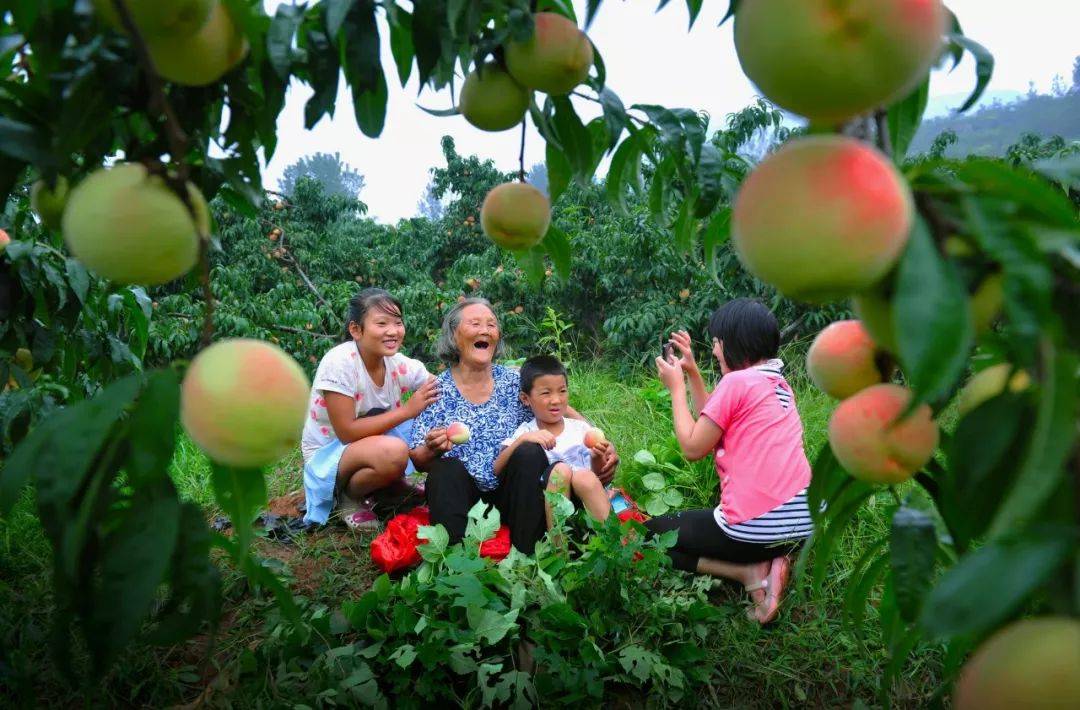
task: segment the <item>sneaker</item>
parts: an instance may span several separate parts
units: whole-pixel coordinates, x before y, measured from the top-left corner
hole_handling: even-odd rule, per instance
[[[379,521],[372,508],[372,502],[368,499],[358,502],[342,494],[339,503],[339,510],[341,519],[347,527],[356,531],[377,530],[379,526]]]

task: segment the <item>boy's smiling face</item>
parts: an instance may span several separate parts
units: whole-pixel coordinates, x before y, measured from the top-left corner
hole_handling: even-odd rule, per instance
[[[568,398],[568,390],[566,377],[562,375],[540,375],[534,379],[529,393],[521,393],[522,402],[532,410],[538,422],[546,424],[553,424],[561,421],[565,415]]]

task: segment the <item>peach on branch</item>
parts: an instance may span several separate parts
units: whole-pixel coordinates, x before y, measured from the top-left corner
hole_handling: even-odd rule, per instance
[[[1031,379],[1027,372],[1020,370],[1015,370],[1010,363],[1000,363],[984,369],[972,376],[957,397],[957,405],[958,413],[962,416],[970,412],[986,401],[1002,394],[1007,390],[1014,393],[1024,392],[1031,384]]]
[[[205,24],[218,0],[124,0],[129,12],[140,33],[148,37],[169,36],[187,36],[192,34]],[[126,29],[115,8],[114,0],[93,0],[94,9],[102,19],[118,31],[126,33]]]
[[[495,62],[487,62],[467,76],[462,88],[458,108],[460,113],[472,125],[482,130],[495,132],[509,129],[521,123],[528,109],[530,98],[530,91],[516,82],[505,69]]]
[[[556,96],[566,94],[586,79],[594,60],[592,45],[587,36],[570,20],[556,13],[542,12],[534,15],[534,33],[528,40],[520,42],[512,41],[505,46],[505,56],[507,68],[511,76],[522,86]]]
[[[209,211],[201,192],[189,182],[188,194],[195,216],[159,175],[150,175],[143,165],[134,162],[96,170],[71,191],[62,219],[62,228],[67,245],[76,258],[103,277],[119,282],[153,285],[170,281],[188,272],[197,260],[200,235],[209,233]]]
[[[903,418],[911,399],[911,392],[906,388],[892,384],[877,384],[862,390],[840,403],[831,417],[828,428],[828,439],[838,461],[853,477],[872,483],[896,484],[907,480],[930,460],[938,444],[939,432],[928,405],[923,404]]]
[[[540,242],[546,233],[551,220],[550,205],[547,197],[539,190],[531,185],[521,182],[508,182],[493,188],[485,197],[481,210],[481,225],[484,232],[490,239],[503,248],[518,250],[528,249]]]
[[[69,187],[67,179],[63,176],[58,176],[52,188],[43,180],[37,180],[32,186],[30,195],[31,207],[38,215],[44,226],[51,230],[60,230],[63,212],[67,201]]]
[[[248,41],[237,29],[224,4],[219,2],[214,4],[208,20],[193,35],[165,35],[147,38],[147,44],[155,68],[162,77],[179,84],[190,86],[205,86],[217,81],[245,57],[249,49]]]
[[[461,422],[455,421],[448,426],[446,432],[448,439],[454,444],[463,444],[468,442],[471,437],[471,432],[468,426]]]
[[[953,706],[959,710],[993,710],[1019,708],[1080,708],[1080,620],[1062,616],[1023,619],[999,630],[980,646],[963,667],[955,687]]]
[[[10,237],[6,231],[0,228],[0,253],[4,252],[11,241]]]
[[[598,428],[591,428],[585,434],[583,442],[586,448],[592,449],[601,444],[605,443],[607,440],[606,436],[602,430]]]
[[[811,379],[820,390],[835,398],[844,399],[868,387],[885,381],[891,370],[887,356],[877,346],[859,320],[845,320],[832,323],[818,334],[807,353],[807,370]]]
[[[254,339],[226,339],[213,344],[195,356],[182,382],[181,420],[190,437],[215,461],[232,466],[257,467],[272,463],[288,453],[298,444],[308,404],[309,384],[305,373],[291,357],[275,345]]]
[[[829,125],[837,125],[850,118],[902,99],[923,80],[941,52],[948,14],[940,0],[859,0],[855,3],[832,0],[742,0],[735,15],[734,38],[739,61],[745,73],[767,98],[785,109]]]
[[[750,272],[791,298],[812,302],[826,302],[867,288],[881,279],[895,263],[907,243],[913,216],[913,201],[910,190],[890,161],[874,147],[855,139],[838,136],[815,136],[792,141],[758,165],[745,181],[736,198],[732,221],[733,242],[740,259]]]

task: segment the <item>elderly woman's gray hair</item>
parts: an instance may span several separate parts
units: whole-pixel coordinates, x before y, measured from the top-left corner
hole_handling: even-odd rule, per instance
[[[457,330],[461,323],[463,310],[470,305],[483,305],[493,314],[499,327],[500,335],[492,360],[503,358],[505,350],[502,337],[501,324],[493,306],[487,299],[479,297],[472,297],[463,300],[455,304],[444,316],[439,336],[435,344],[435,353],[438,358],[449,365],[453,365],[459,362],[461,354],[457,346],[456,335]]]

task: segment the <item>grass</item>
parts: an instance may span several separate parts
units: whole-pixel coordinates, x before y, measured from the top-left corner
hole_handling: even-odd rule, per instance
[[[11,668],[7,681],[0,663],[0,693],[29,704],[60,703],[157,706],[201,701],[209,705],[275,705],[265,678],[256,683],[244,673],[244,654],[263,640],[275,607],[267,598],[252,592],[243,576],[225,568],[225,603],[220,631],[214,645],[204,636],[170,648],[130,648],[103,685],[88,696],[87,689],[67,685],[48,659],[47,644],[52,605],[50,586],[51,549],[44,538],[29,493],[0,524],[0,642],[5,650],[0,660]],[[887,530],[889,497],[883,494],[867,504],[843,539],[830,574],[818,596],[803,579],[795,582],[780,621],[765,630],[745,619],[745,595],[736,589],[723,592],[715,598],[726,617],[714,627],[705,650],[714,675],[699,696],[703,706],[723,707],[849,706],[857,701],[874,705],[881,672],[887,660],[874,610],[868,611],[863,644],[840,622],[842,601],[851,569],[868,544]],[[649,372],[626,379],[590,365],[572,367],[571,403],[601,427],[620,450],[623,461],[616,482],[639,495],[641,470],[631,459],[640,448],[672,457],[670,402]],[[293,545],[261,540],[257,550],[305,603],[332,609],[363,592],[377,575],[367,550],[372,534],[356,534],[336,526],[300,537]],[[214,504],[207,460],[185,436],[180,436],[170,473],[181,495],[202,505],[209,521],[219,513]],[[937,689],[939,660],[933,648],[915,652],[890,695],[893,706],[922,707]],[[789,375],[804,423],[806,447],[811,456],[824,444],[827,419],[835,403],[816,391],[797,367]],[[716,475],[710,459],[692,464],[680,460],[681,473],[672,482],[684,491],[687,506],[708,506],[715,495]],[[298,451],[267,473],[267,487],[272,498],[301,488],[300,460]]]

